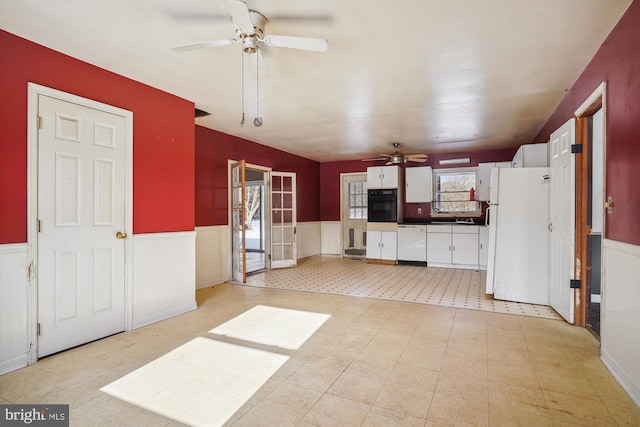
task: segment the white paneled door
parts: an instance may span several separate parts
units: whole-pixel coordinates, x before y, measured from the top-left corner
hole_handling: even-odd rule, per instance
[[[271,268],[291,267],[297,265],[296,212],[296,174],[287,172],[279,172],[271,171],[271,178]]]
[[[574,291],[570,287],[570,280],[574,278],[574,244],[575,222],[575,158],[571,151],[571,147],[575,142],[575,119],[571,119],[551,134],[549,149],[551,153],[550,160],[551,185],[550,190],[550,231],[550,304],[568,323],[574,323]]]
[[[41,357],[125,330],[125,191],[125,143],[126,119],[121,116],[40,94],[38,98],[39,131],[38,136],[38,217],[39,223],[38,244],[38,356]]]

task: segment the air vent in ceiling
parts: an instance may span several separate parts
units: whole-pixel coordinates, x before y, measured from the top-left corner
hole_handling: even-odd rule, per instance
[[[209,116],[211,114],[207,112],[196,108],[195,111],[195,116],[196,118],[201,117]]]

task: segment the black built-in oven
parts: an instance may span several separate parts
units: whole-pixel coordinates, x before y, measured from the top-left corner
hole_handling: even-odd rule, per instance
[[[398,208],[397,189],[368,189],[368,222],[397,222]]]

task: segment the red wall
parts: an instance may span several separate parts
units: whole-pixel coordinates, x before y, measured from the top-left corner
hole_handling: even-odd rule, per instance
[[[256,143],[196,125],[195,130],[195,151],[196,155],[195,174],[195,226],[227,225],[228,221],[228,159],[243,160],[250,163],[271,168],[275,171],[296,173],[297,185],[297,222],[320,221],[320,190],[320,163]]]
[[[134,153],[133,176],[133,226],[136,233],[194,230],[194,107],[193,103],[70,57],[0,30],[0,123],[0,244],[26,242],[27,200],[27,83],[32,82],[133,111],[133,149]]]
[[[376,162],[365,162],[355,161],[326,162],[321,164],[321,212],[323,221],[340,221],[340,173],[365,172],[367,167],[384,165],[384,161]],[[422,166],[431,166],[435,168],[460,167],[459,165],[445,166],[439,166],[439,160],[452,158],[469,157],[471,161],[467,166],[475,166],[479,163],[485,162],[510,161],[517,150],[517,147],[507,149],[476,151],[477,152],[438,153],[430,154],[426,163],[409,163],[407,167]],[[418,207],[426,208],[427,213],[430,209],[429,204],[404,203],[404,216],[408,219],[423,219],[429,215],[422,215],[418,217],[416,212]]]
[[[579,106],[589,97],[602,81],[607,81],[606,104],[606,195],[612,197],[614,205],[613,212],[605,216],[607,238],[638,245],[640,244],[640,152],[640,50],[637,45],[640,38],[640,1],[634,1],[578,79],[573,85],[535,139],[535,141],[548,141],[550,134],[571,117]]]

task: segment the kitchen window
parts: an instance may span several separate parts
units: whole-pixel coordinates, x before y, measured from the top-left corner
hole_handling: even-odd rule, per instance
[[[434,179],[434,196],[431,206],[431,215],[436,216],[471,216],[480,214],[480,202],[476,200],[475,193],[477,189],[477,168],[458,168],[454,169],[445,169],[435,170],[433,175]]]
[[[360,181],[358,182],[349,182],[348,187],[348,219],[367,219],[367,199],[368,195],[367,190],[367,181]]]

